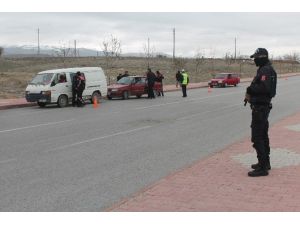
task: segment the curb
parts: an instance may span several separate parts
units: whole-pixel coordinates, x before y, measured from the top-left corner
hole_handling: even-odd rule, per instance
[[[0,110],[10,109],[15,108],[21,108],[28,107],[37,106],[37,103],[20,103],[22,104],[18,104],[4,105],[0,106]]]

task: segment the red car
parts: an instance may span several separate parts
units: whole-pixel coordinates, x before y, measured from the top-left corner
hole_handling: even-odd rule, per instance
[[[115,84],[108,86],[107,95],[107,99],[118,98],[127,99],[131,96],[135,96],[139,99],[142,95],[147,94],[147,84],[146,77],[144,76],[128,76],[122,78]],[[162,91],[162,88],[161,83],[157,82],[156,81],[153,89],[156,96],[158,95],[158,93]]]
[[[217,86],[218,87],[225,87],[229,85],[237,86],[238,83],[240,83],[240,78],[239,74],[229,73],[218,73],[220,74],[216,74],[212,80],[207,84],[211,87]]]

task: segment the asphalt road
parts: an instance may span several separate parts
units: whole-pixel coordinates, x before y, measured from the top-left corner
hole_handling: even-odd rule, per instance
[[[215,88],[209,94],[206,88],[200,89],[188,90],[188,98],[182,98],[180,91],[166,93],[165,97],[157,98],[152,100],[143,98],[139,99],[103,101],[97,110],[90,104],[83,108],[77,108],[69,107],[60,109],[54,106],[43,109],[36,107],[5,110],[0,111],[0,211],[101,211],[164,177],[220,150],[226,146],[250,135],[250,127],[251,113],[249,107],[243,107],[243,100],[246,83],[237,87]],[[300,77],[294,77],[287,80],[279,80],[278,85],[277,95],[273,102],[274,107],[270,116],[271,124],[300,110],[299,93]]]

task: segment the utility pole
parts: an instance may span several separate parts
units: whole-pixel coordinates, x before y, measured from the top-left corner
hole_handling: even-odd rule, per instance
[[[235,55],[234,58],[236,62],[236,37],[235,39]]]
[[[148,70],[149,68],[149,62],[150,54],[149,50],[150,44],[150,40],[148,37],[148,48],[147,52],[148,51],[147,56],[148,66]]]
[[[38,55],[40,55],[40,41],[39,38],[40,40],[39,35],[39,27],[38,29]]]
[[[173,28],[173,62],[175,58],[175,28]]]
[[[75,39],[74,41],[74,55],[76,58],[77,54],[76,41]]]

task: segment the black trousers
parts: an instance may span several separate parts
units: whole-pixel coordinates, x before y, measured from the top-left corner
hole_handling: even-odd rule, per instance
[[[77,102],[78,94],[77,90],[73,89],[72,90],[72,105],[75,106]]]
[[[154,84],[148,84],[148,98],[155,98],[153,90]]]
[[[183,84],[181,85],[182,89],[183,97],[187,97],[186,89],[187,85]]]
[[[79,89],[77,93],[77,106],[81,106],[84,105],[84,100],[83,102],[82,95],[84,90]]]
[[[271,106],[269,105],[252,105],[252,113],[251,134],[251,141],[253,142],[253,146],[256,151],[258,160],[258,162],[263,169],[266,169],[270,159],[270,151],[269,138],[268,134],[269,124],[268,119],[271,108]]]

